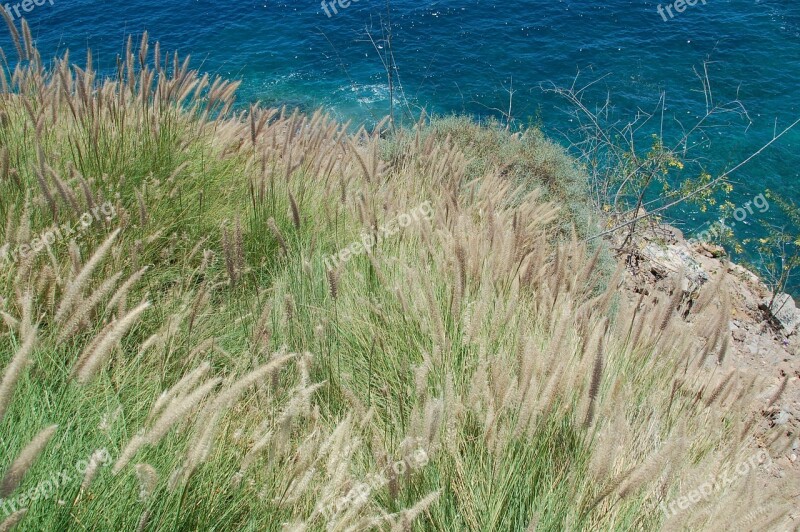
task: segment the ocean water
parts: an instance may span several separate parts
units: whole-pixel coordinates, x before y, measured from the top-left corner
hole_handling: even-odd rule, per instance
[[[739,99],[748,116],[730,113],[708,123],[709,128],[692,136],[690,155],[714,176],[750,156],[800,115],[800,3],[788,0],[702,0],[679,11],[672,3],[622,0],[593,1],[547,0],[446,0],[436,1],[392,0],[389,14],[393,29],[394,55],[403,92],[395,99],[398,112],[468,113],[477,117],[498,116],[509,106],[508,90],[514,88],[513,114],[520,124],[541,123],[554,139],[566,143],[563,133],[573,127],[565,100],[541,89],[547,85],[585,87],[584,101],[590,109],[610,98],[611,118],[624,121],[657,108],[663,92],[666,110],[652,121],[671,144],[706,113],[707,103],[698,73],[707,70],[715,104]],[[389,93],[385,71],[369,34],[379,41],[381,20],[387,17],[386,1],[360,0],[327,15],[320,3],[313,0],[274,1],[146,0],[47,0],[26,14],[42,53],[51,56],[69,49],[75,59],[90,45],[101,66],[112,68],[128,34],[139,35],[145,30],[166,49],[192,55],[195,68],[243,81],[240,102],[286,103],[308,109],[323,105],[342,117],[368,122],[388,113]],[[731,176],[734,187],[729,199],[738,206],[769,189],[784,198],[800,203],[800,126]],[[690,235],[720,218],[715,206],[702,213],[695,207],[672,210],[669,216]],[[758,236],[761,218],[776,224],[788,224],[774,205],[766,214],[756,211],[735,227],[738,238]],[[1,29],[0,43],[11,56],[6,30]],[[745,258],[759,260],[750,248]]]

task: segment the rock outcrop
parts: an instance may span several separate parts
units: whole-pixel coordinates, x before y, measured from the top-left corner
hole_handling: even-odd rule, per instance
[[[636,301],[643,294],[656,298],[667,297],[674,290],[676,279],[681,279],[685,306],[688,310],[704,285],[716,282],[724,274],[725,290],[730,300],[730,318],[728,326],[730,351],[725,360],[727,366],[760,376],[761,395],[764,399],[764,408],[758,413],[761,421],[756,445],[769,450],[773,460],[770,470],[760,473],[767,476],[797,478],[800,486],[800,348],[800,312],[793,298],[786,294],[773,294],[757,275],[745,268],[729,261],[721,247],[702,242],[686,240],[680,230],[667,225],[652,227],[626,242],[626,234],[615,237],[612,243],[625,267],[622,294]],[[776,450],[770,441],[765,441],[767,432],[773,435],[780,430],[790,444]],[[683,318],[691,325],[690,311],[686,310]],[[779,396],[770,406],[770,399]]]

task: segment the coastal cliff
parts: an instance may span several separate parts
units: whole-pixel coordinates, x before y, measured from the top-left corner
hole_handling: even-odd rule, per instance
[[[136,47],[131,40],[113,75],[105,79],[95,71],[91,55],[78,67],[66,57],[44,65],[25,23],[15,38],[18,66],[0,80],[0,201],[4,260],[0,274],[0,488],[2,529],[195,530],[508,530],[797,529],[797,333],[772,329],[758,307],[767,294],[753,275],[692,248],[669,227],[652,236],[642,233],[618,261],[613,244],[594,238],[599,214],[587,209],[585,176],[564,150],[535,129],[517,134],[459,117],[424,119],[406,128],[350,127],[320,110],[310,115],[289,108],[236,107],[237,82],[206,76],[144,38]]]
[[[764,482],[788,476],[800,482],[800,385],[800,313],[792,297],[787,294],[774,295],[757,274],[731,261],[722,247],[706,242],[686,239],[680,229],[662,223],[637,233],[631,244],[622,249],[625,239],[621,234],[611,237],[608,242],[618,253],[620,264],[625,273],[620,285],[626,298],[632,302],[669,300],[679,294],[678,312],[699,344],[707,346],[714,333],[720,335],[717,346],[727,351],[719,356],[712,345],[703,364],[709,372],[734,369],[758,378],[763,402],[758,405],[759,423],[758,438],[753,442],[754,448],[768,448],[771,442],[765,435],[777,427],[787,438],[787,446],[771,450],[772,464],[761,472]],[[725,317],[721,333],[708,323],[695,319],[690,310],[702,299],[701,293],[704,287],[727,294],[729,308],[717,307],[714,311]]]

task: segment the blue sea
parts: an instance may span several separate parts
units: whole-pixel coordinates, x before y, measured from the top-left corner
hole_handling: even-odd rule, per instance
[[[147,0],[48,0],[24,14],[45,57],[69,50],[78,59],[89,45],[100,65],[112,69],[129,33],[138,36],[145,30],[166,49],[192,55],[194,68],[243,81],[239,101],[294,105],[307,109],[322,105],[341,117],[369,123],[389,112],[389,91],[382,59],[381,22],[391,21],[394,57],[402,93],[395,98],[397,112],[467,113],[477,118],[502,117],[509,106],[509,90],[514,90],[512,113],[516,125],[541,124],[554,139],[567,145],[570,129],[576,125],[567,102],[543,86],[587,87],[581,95],[590,110],[608,103],[609,120],[623,123],[657,110],[663,93],[666,106],[638,134],[661,131],[669,146],[704,115],[709,104],[702,79],[708,76],[714,105],[738,99],[747,112],[720,115],[691,137],[689,156],[714,175],[736,166],[800,116],[800,3],[788,0],[696,0],[693,5],[678,1],[469,0],[413,1],[364,0],[324,6],[316,0],[271,1]],[[731,176],[734,187],[729,199],[738,206],[769,189],[783,198],[800,204],[800,126]],[[671,210],[669,218],[691,235],[719,218],[717,207],[711,205],[704,214],[694,207]],[[765,215],[757,211],[735,227],[738,238],[758,237],[761,218],[784,226],[787,222],[774,205]],[[7,32],[3,28],[0,43],[11,56]],[[758,262],[752,248],[745,257]]]

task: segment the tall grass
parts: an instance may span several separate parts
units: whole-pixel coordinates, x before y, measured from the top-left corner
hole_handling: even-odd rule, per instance
[[[112,201],[117,215],[7,264],[0,274],[0,369],[0,466],[9,526],[32,530],[327,530],[505,530],[652,529],[666,523],[660,507],[704,476],[741,463],[752,451],[752,434],[762,383],[697,362],[720,346],[698,334],[714,328],[725,299],[717,289],[688,325],[678,318],[681,302],[645,297],[635,305],[617,297],[619,282],[599,269],[601,250],[588,249],[579,236],[581,224],[553,190],[540,193],[523,174],[513,176],[490,157],[470,166],[488,132],[480,126],[459,121],[458,138],[447,134],[449,123],[421,124],[391,137],[337,123],[320,111],[308,116],[282,109],[233,110],[236,84],[199,74],[146,40],[129,45],[114,77],[97,79],[90,55],[82,68],[65,56],[45,69],[23,21],[17,66],[6,65],[0,97],[0,145],[7,156],[0,187],[3,239],[16,250],[54,224],[75,223],[96,205]],[[737,490],[752,480],[747,476],[672,518],[666,525],[693,529],[743,521]],[[328,271],[324,260],[428,201],[433,210]],[[559,176],[566,164],[562,154],[541,139],[523,148],[546,176]],[[748,495],[768,509],[749,524],[753,529],[787,515],[780,499],[767,492]],[[63,471],[70,478],[48,491],[41,482]],[[97,454],[107,453],[112,464],[97,466]],[[19,499],[39,487],[37,500]]]

